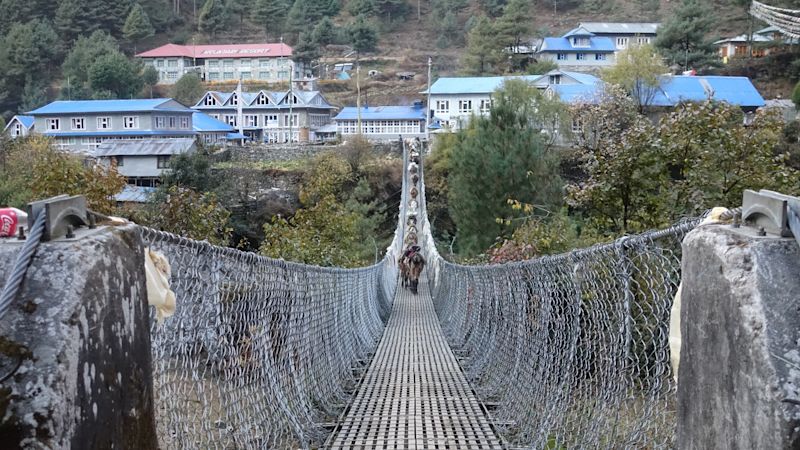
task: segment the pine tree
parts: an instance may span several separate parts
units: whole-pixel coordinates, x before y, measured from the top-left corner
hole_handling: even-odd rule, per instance
[[[409,9],[406,0],[374,0],[377,13],[386,23],[401,19],[406,15]]]
[[[489,19],[485,16],[480,16],[476,21],[469,33],[467,39],[467,50],[464,57],[463,66],[465,72],[472,75],[483,75],[489,72],[498,65],[502,57],[501,47],[496,38],[496,32],[495,28]]]
[[[325,16],[317,25],[314,29],[312,37],[315,42],[320,46],[328,45],[333,43],[335,39],[335,32],[334,25],[331,19]]]
[[[289,30],[298,33],[317,23],[323,15],[323,7],[315,0],[295,0],[291,8],[289,9],[287,21]]]
[[[27,76],[21,98],[20,111],[30,111],[40,107],[46,104],[48,99],[47,96],[47,86],[41,81],[32,80],[31,76]]]
[[[347,4],[347,10],[352,16],[356,17],[360,15],[367,17],[369,17],[375,14],[377,10],[376,1],[374,0],[350,0]]]
[[[80,37],[74,44],[72,48],[66,57],[61,67],[63,78],[69,79],[70,85],[80,87],[89,82],[87,69],[91,64],[102,56],[119,52],[119,47],[115,39],[104,31],[98,30],[93,33],[88,37]]]
[[[225,16],[223,6],[220,0],[206,0],[199,13],[199,30],[215,36],[217,32],[223,29],[225,25]]]
[[[442,48],[450,47],[452,45],[456,43],[460,43],[459,39],[460,37],[460,27],[458,23],[456,15],[452,11],[448,11],[444,16],[439,23],[439,36],[436,43],[437,47]]]
[[[239,26],[242,26],[244,22],[244,18],[245,14],[248,10],[248,5],[246,0],[227,0],[225,4],[225,14],[227,18],[232,19],[237,16],[239,20]]]
[[[529,2],[526,0],[510,0],[501,17],[497,20],[495,25],[497,29],[498,39],[500,39],[505,46],[513,46],[515,47],[520,45],[523,37],[527,34],[531,32],[531,22]]]
[[[300,34],[298,41],[293,50],[293,59],[299,63],[306,67],[310,67],[312,61],[318,59],[320,55],[319,50],[319,44],[315,42],[310,32],[305,32]]]
[[[366,18],[361,14],[348,28],[348,33],[350,37],[351,44],[356,51],[360,53],[371,51],[376,48],[378,36],[377,37],[377,32],[373,26],[367,22]]]
[[[699,67],[716,63],[716,54],[714,46],[706,37],[710,30],[714,20],[712,11],[703,3],[697,0],[683,0],[671,17],[666,20],[660,28],[655,44],[670,65],[676,65],[685,70],[694,67]]]
[[[267,36],[276,39],[281,36],[285,29],[285,21],[287,16],[288,4],[286,0],[257,0],[253,9],[253,17],[254,21],[265,29]]]
[[[85,8],[81,0],[60,0],[56,12],[54,21],[55,27],[62,39],[68,44],[72,42],[81,35],[88,35],[100,28],[100,24],[92,21]]]
[[[171,0],[138,0],[138,3],[143,7],[156,31],[164,31],[168,26],[174,22],[175,16],[171,6]]]
[[[147,37],[153,36],[155,31],[146,13],[140,4],[136,3],[133,7],[124,24],[123,33],[124,38],[129,41],[134,42]]]

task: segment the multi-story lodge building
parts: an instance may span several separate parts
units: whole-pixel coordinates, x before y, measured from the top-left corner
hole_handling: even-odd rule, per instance
[[[159,84],[173,84],[184,74],[192,72],[197,73],[204,82],[227,82],[241,80],[255,80],[265,82],[287,81],[291,78],[298,79],[305,77],[305,71],[303,65],[292,60],[292,48],[282,43],[264,43],[258,44],[213,45],[185,45],[169,44],[135,55],[143,60],[145,64],[152,65],[159,72]]]
[[[597,78],[588,74],[558,70],[554,70],[542,75],[479,77],[441,77],[430,86],[430,112],[434,124],[441,126],[443,130],[455,131],[465,126],[472,116],[478,116],[488,114],[492,104],[492,95],[506,80],[515,79],[524,80],[542,90],[552,85],[588,85],[593,86],[601,81]]]
[[[144,141],[127,140],[107,141],[100,145],[90,154],[102,164],[107,165],[114,161],[120,174],[125,177],[128,183],[137,186],[153,187],[157,186],[163,173],[169,170],[170,162],[173,157],[180,154],[191,153],[196,150],[196,141],[192,139],[180,138],[182,139],[151,139]]]
[[[111,140],[132,140],[165,138],[194,138],[197,133],[193,130],[192,117],[194,111],[171,99],[162,98],[158,99],[56,101],[27,113],[34,117],[34,132],[53,138],[57,146],[65,150],[82,153],[89,153],[102,143]]]
[[[595,71],[613,65],[615,61],[615,54],[617,50],[614,42],[611,38],[597,36],[582,27],[578,27],[561,37],[545,37],[538,53],[538,57],[543,60],[550,60],[557,64],[559,68],[566,70]]]
[[[359,134],[368,139],[375,140],[396,140],[400,138],[406,138],[425,137],[425,109],[420,101],[412,106],[369,106],[361,107],[360,116],[358,107],[345,107],[334,119],[337,125],[339,135],[344,139]],[[361,124],[359,131],[359,115]]]
[[[241,99],[236,91],[229,93],[210,91],[204,95],[194,108],[239,130],[250,140],[257,142],[277,143],[317,141],[319,137],[316,132],[331,122],[331,114],[334,109],[319,91],[296,90],[277,92],[263,91],[255,92],[241,92]]]
[[[617,51],[625,50],[632,45],[651,44],[655,40],[660,23],[619,23],[597,22],[582,22],[577,26],[597,37],[603,37],[611,39]]]

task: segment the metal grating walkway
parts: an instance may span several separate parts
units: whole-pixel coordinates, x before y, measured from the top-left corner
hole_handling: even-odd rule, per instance
[[[502,449],[501,442],[490,425],[479,402],[470,388],[441,330],[426,283],[420,280],[419,295],[415,296],[405,289],[399,288],[386,330],[360,388],[348,412],[331,441],[330,449]]]

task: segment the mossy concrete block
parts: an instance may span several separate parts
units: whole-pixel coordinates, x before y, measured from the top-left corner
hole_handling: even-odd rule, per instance
[[[0,385],[0,442],[4,448],[157,449],[154,415],[148,308],[146,297],[143,244],[134,226],[79,230],[75,239],[42,243],[37,251],[18,296],[6,316],[0,319],[0,377],[8,376]],[[0,284],[4,283],[22,246],[14,240],[0,240]]]
[[[705,226],[690,232],[683,242],[683,276],[681,324],[682,342],[678,389],[678,447],[684,449],[800,449],[800,246],[792,238],[760,237],[751,229],[726,226]]]

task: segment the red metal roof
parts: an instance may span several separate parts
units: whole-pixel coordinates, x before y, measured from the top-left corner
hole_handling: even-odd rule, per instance
[[[263,43],[261,44],[240,44],[218,45],[185,45],[169,44],[135,55],[138,57],[150,58],[157,57],[184,57],[201,59],[212,58],[243,58],[292,56],[292,48],[285,44],[281,43]]]

